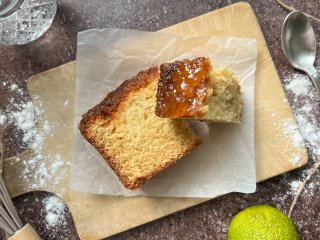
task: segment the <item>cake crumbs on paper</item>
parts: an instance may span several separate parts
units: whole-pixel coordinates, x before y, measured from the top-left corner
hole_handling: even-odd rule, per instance
[[[43,201],[45,213],[46,228],[50,228],[64,225],[68,224],[66,223],[65,212],[66,206],[62,200],[58,197],[54,196],[46,197]]]

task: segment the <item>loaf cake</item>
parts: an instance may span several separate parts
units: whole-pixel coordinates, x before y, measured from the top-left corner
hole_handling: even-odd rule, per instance
[[[129,189],[135,189],[141,186],[152,177],[184,156],[197,146],[201,142],[185,120],[177,119],[161,118],[155,115],[154,111],[156,104],[156,96],[157,86],[159,79],[159,72],[157,67],[153,67],[149,69],[141,72],[131,79],[124,82],[115,90],[107,95],[103,101],[84,114],[79,126],[80,131],[84,138],[88,141],[98,150],[105,160],[117,175],[124,186]]]
[[[240,123],[242,114],[243,102],[239,84],[232,72],[224,68],[212,69],[211,63],[208,58],[201,57],[191,60],[176,61],[172,63],[168,63],[160,65],[160,78],[157,90],[157,102],[155,112],[157,116],[165,118],[190,118],[215,122],[234,123]]]

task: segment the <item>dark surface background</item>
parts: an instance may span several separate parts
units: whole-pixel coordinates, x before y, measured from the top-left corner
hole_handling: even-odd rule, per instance
[[[33,75],[76,59],[76,48],[77,32],[90,28],[103,28],[108,27],[125,28],[154,31],[239,1],[211,0],[183,0],[179,1],[167,0],[119,0],[115,1],[107,0],[80,0],[58,0],[58,8],[57,15],[52,26],[44,36],[32,43],[22,46],[0,46],[0,82],[13,82],[25,89],[27,79]],[[303,172],[311,167],[315,160],[311,158],[308,164],[303,168],[258,184],[256,194],[230,194],[171,215],[109,238],[113,240],[129,239],[227,239],[227,231],[230,220],[238,211],[250,205],[265,203],[277,207],[287,214],[293,197],[290,193],[290,182],[301,179]],[[282,82],[289,73],[295,72],[287,62],[281,50],[280,33],[283,20],[288,12],[282,8],[273,0],[250,0],[249,2],[257,16],[278,72]],[[67,222],[60,226],[49,229],[45,228],[42,201],[50,193],[36,192],[17,197],[14,201],[23,220],[32,224],[43,239],[79,239],[69,212],[66,213]],[[301,239],[319,239],[320,227],[320,206],[319,187],[315,187],[313,194],[303,193],[293,213],[292,218],[298,229]],[[9,128],[5,135],[5,157],[12,156],[22,151],[24,146],[20,143],[14,128]],[[294,1],[288,0],[287,3],[299,9],[320,18],[320,4],[318,0]],[[5,109],[8,105],[8,98],[13,96],[16,102],[24,101],[28,96],[27,91],[22,97],[9,94],[0,86],[0,109]],[[320,22],[312,21],[313,25],[319,40],[320,34]],[[318,172],[309,182],[319,186],[320,178]]]

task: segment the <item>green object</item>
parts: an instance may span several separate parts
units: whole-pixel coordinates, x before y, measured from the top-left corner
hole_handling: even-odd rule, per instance
[[[228,240],[299,240],[298,233],[292,221],[284,214],[276,208],[265,205],[255,205],[247,208],[238,213],[232,220],[229,227],[228,234]]]

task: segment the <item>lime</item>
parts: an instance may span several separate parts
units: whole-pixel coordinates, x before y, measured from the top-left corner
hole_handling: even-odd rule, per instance
[[[265,205],[255,205],[247,208],[238,213],[232,220],[229,227],[228,234],[228,240],[298,240],[299,238],[298,233],[294,225],[290,219],[284,214],[276,208]]]

